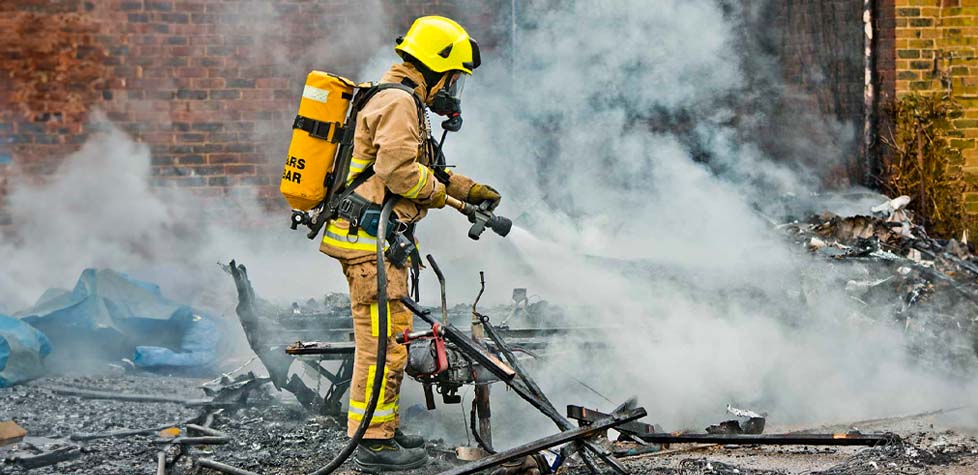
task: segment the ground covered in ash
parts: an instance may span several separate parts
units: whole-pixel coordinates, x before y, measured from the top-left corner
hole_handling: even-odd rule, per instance
[[[129,429],[155,428],[170,425],[182,428],[207,410],[193,404],[204,399],[201,379],[130,375],[124,376],[77,378],[48,378],[0,391],[0,420],[14,420],[29,432],[25,442],[0,448],[0,474],[28,473],[13,458],[65,446],[78,450],[71,460],[28,471],[33,474],[85,474],[102,475],[156,473],[158,452],[162,446],[171,462],[178,451],[174,446],[159,445],[159,432],[82,441],[72,440],[72,435]],[[746,475],[751,474],[804,474],[823,475],[920,474],[961,475],[978,473],[978,438],[965,430],[949,430],[962,415],[956,411],[950,412],[859,423],[859,428],[865,432],[893,431],[905,439],[901,444],[875,448],[674,446],[658,453],[621,459],[633,473]],[[328,462],[346,443],[344,423],[333,418],[307,415],[298,405],[270,398],[266,390],[250,396],[248,405],[234,409],[226,408],[214,418],[212,427],[225,433],[231,439],[227,445],[200,446],[186,451],[167,473],[203,475],[216,472],[193,466],[193,459],[203,457],[264,474],[287,474],[308,473]],[[82,398],[57,392],[64,387],[92,389],[119,394],[137,394],[171,397],[179,402],[135,402]],[[407,475],[437,473],[451,467],[452,448],[437,442],[429,444],[430,464]],[[587,474],[581,465],[571,464],[560,471],[567,474]],[[849,430],[849,425],[818,427],[819,433]],[[353,473],[349,464],[336,473]],[[798,428],[772,428],[779,432]]]
[[[156,474],[157,452],[164,447],[171,462],[176,452],[175,448],[153,443],[159,438],[159,433],[82,441],[71,441],[72,435],[173,425],[179,427],[203,414],[204,409],[174,402],[137,402],[94,399],[58,394],[54,390],[64,387],[90,389],[119,393],[174,397],[192,403],[205,397],[200,387],[207,380],[146,375],[89,378],[48,378],[0,390],[0,420],[13,420],[29,432],[24,442],[0,448],[0,474],[29,473],[10,459],[19,456],[32,455],[32,445],[41,450],[52,450],[66,446],[78,447],[80,455],[56,465],[28,470],[32,474],[81,474],[104,475]],[[308,473],[327,463],[347,443],[345,425],[333,418],[308,415],[299,405],[275,402],[271,398],[252,395],[248,406],[235,410],[226,410],[216,416],[212,427],[230,436],[230,443],[188,450],[168,472],[172,474],[203,474],[215,472],[193,466],[193,458],[203,457],[266,474],[285,474]],[[433,460],[428,467],[412,472],[401,472],[410,475],[436,472],[451,467],[445,460],[445,452],[435,443],[428,447]],[[346,466],[336,473],[353,473]]]

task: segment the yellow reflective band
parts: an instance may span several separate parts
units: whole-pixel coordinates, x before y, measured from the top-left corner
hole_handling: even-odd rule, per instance
[[[350,168],[347,178],[347,184],[349,184],[368,166],[375,162],[373,159],[361,159],[354,157],[351,159]]]
[[[399,397],[397,397],[395,401],[390,403],[385,404],[381,402],[378,402],[378,406],[375,410],[375,415],[380,413],[382,411],[385,413],[396,412],[399,408]],[[368,403],[350,400],[350,405],[349,412],[359,415],[364,415]]]
[[[338,248],[361,251],[375,251],[377,242],[375,237],[360,229],[356,235],[352,237],[348,236],[348,229],[343,228],[336,225],[331,222],[326,228],[322,242],[327,245]],[[389,246],[385,242],[385,249]]]
[[[385,367],[384,374],[381,385],[378,404],[371,419],[371,425],[375,422],[385,422],[393,420],[396,416],[399,408],[399,395],[395,397],[393,401],[385,403],[384,399],[386,395],[386,384],[389,372],[389,369]],[[357,421],[361,420],[366,411],[367,402],[356,401],[351,397],[349,403],[348,418]],[[373,381],[376,373],[376,365],[369,365],[368,370],[365,392],[365,400],[369,401],[372,394]]]
[[[376,302],[370,305],[371,325],[371,334],[376,337],[379,336],[379,306]],[[387,336],[390,337],[392,333],[390,318],[390,309],[389,302],[387,302]]]
[[[406,198],[411,199],[417,198],[424,186],[427,182],[429,174],[429,168],[423,165],[418,164],[420,176],[418,183],[404,194],[402,195]]]
[[[378,423],[393,421],[397,415],[396,413],[392,413],[384,415],[381,415],[381,411],[375,409],[375,412],[371,419],[371,424]],[[363,414],[356,414],[352,412],[348,412],[348,418],[354,421],[358,421],[362,420]]]
[[[353,157],[350,165],[351,169],[363,170],[375,161],[372,159],[360,159]]]

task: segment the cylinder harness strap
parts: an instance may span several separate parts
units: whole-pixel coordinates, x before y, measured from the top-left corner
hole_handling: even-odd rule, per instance
[[[302,116],[297,115],[293,123],[293,129],[299,129],[307,132],[310,136],[333,143],[339,143],[345,134],[345,129],[340,122],[325,122]],[[332,129],[332,136],[329,135]]]

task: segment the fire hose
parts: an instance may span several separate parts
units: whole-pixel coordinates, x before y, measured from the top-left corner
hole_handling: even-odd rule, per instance
[[[378,314],[378,335],[387,335],[389,322],[387,290],[387,279],[385,263],[385,248],[387,229],[396,199],[387,198],[382,208],[379,221],[376,243]],[[468,233],[470,239],[477,240],[487,228],[504,237],[509,233],[512,227],[512,220],[494,214],[488,201],[478,205],[469,204],[451,197],[446,197],[446,204],[466,215],[472,225]],[[361,441],[369,426],[379,401],[380,391],[372,391],[364,413],[356,432],[340,453],[326,465],[308,475],[327,475],[332,473],[346,461]],[[388,338],[378,338],[376,366],[372,388],[382,387],[386,367]],[[200,459],[198,465],[226,473],[251,475],[253,473],[206,459]]]
[[[378,335],[386,335],[388,331],[387,284],[386,268],[384,264],[387,226],[396,200],[388,198],[385,202],[381,212],[377,235],[376,258],[377,265],[378,327]],[[446,197],[446,203],[468,217],[473,224],[468,233],[470,238],[477,241],[486,228],[491,229],[501,236],[506,236],[511,231],[512,221],[504,217],[494,215],[490,209],[490,202],[484,202],[480,206],[462,202],[451,197]],[[380,391],[372,391],[365,412],[355,433],[343,450],[328,464],[309,475],[329,475],[346,461],[362,440],[365,433],[369,426],[379,400]],[[382,387],[383,377],[385,373],[388,339],[379,336],[375,372],[372,388]]]
[[[387,359],[388,333],[387,279],[384,255],[388,223],[396,200],[388,198],[385,202],[381,212],[376,242],[378,326],[378,341],[376,367],[372,388],[382,388]],[[361,441],[369,426],[378,403],[381,391],[373,390],[371,394],[364,413],[356,432],[341,452],[328,464],[309,475],[325,475],[330,474],[346,461]]]

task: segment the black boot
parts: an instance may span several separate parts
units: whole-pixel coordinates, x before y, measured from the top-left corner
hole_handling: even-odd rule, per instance
[[[356,468],[364,472],[375,473],[414,469],[423,466],[427,461],[427,454],[424,449],[416,448],[402,448],[392,439],[369,440],[365,439],[358,446],[354,459]]]
[[[419,435],[410,435],[403,432],[399,429],[395,429],[394,438],[395,442],[402,447],[410,449],[413,448],[420,448],[425,446],[425,439]]]

